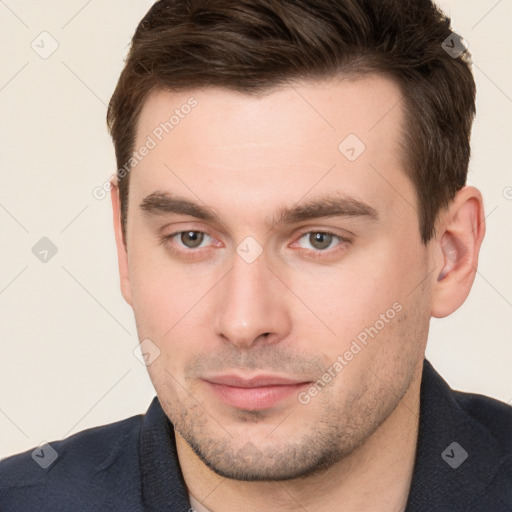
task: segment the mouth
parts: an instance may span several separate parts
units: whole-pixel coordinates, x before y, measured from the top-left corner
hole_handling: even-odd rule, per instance
[[[246,378],[235,375],[222,375],[220,376],[210,377],[203,379],[211,392],[219,399],[226,404],[239,409],[246,410],[264,410],[276,405],[280,402],[297,394],[304,388],[310,385],[311,381],[304,381],[269,375],[260,375],[249,378]]]

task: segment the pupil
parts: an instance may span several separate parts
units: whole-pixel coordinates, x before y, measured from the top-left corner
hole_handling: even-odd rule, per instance
[[[193,248],[194,247],[198,247],[201,243],[203,240],[204,236],[203,234],[198,232],[190,231],[191,232],[186,232],[181,234],[181,239],[185,246]]]
[[[315,233],[314,235],[313,233],[313,238],[312,245],[318,249],[323,249],[328,248],[332,240],[332,235],[324,233]]]

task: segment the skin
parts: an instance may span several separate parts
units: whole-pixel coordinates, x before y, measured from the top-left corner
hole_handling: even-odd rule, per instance
[[[400,144],[402,116],[400,89],[390,78],[374,74],[358,80],[338,79],[290,84],[256,97],[214,88],[174,93],[157,91],[147,101],[141,113],[136,146],[140,147],[152,131],[192,96],[199,105],[131,171],[126,241],[122,237],[117,186],[113,182],[112,195],[122,294],[134,311],[140,341],[149,338],[161,352],[147,368],[161,403],[175,428],[180,465],[190,493],[211,511],[314,510],[318,512],[343,511],[404,511],[412,475],[417,437],[421,373],[431,316],[444,317],[462,305],[473,283],[484,227],[482,197],[474,187],[465,187],[439,216],[435,237],[426,245],[421,242],[415,190],[405,173]],[[231,373],[246,377],[268,373],[315,383],[330,368],[335,377],[304,405],[295,393],[265,409],[257,411],[225,404],[203,379],[214,374]],[[280,210],[327,195],[334,198],[351,197],[374,209],[377,219],[357,214],[315,218],[272,227],[267,221],[277,218]],[[154,192],[175,194],[217,211],[219,221],[205,221],[189,215],[143,211],[139,205]],[[331,369],[361,332],[374,325],[384,314],[388,321],[339,372]],[[356,134],[367,149],[352,163],[337,148],[348,134]],[[252,236],[263,250],[251,264],[239,255],[237,247]],[[325,231],[337,234],[322,246],[314,235]],[[195,238],[170,234],[197,231]],[[390,320],[386,314],[394,306],[399,310]]]

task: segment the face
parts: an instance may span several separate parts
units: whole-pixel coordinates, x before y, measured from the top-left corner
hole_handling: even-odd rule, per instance
[[[278,480],[310,475],[341,460],[372,435],[398,405],[413,382],[423,358],[430,314],[429,272],[432,268],[429,247],[421,244],[414,188],[405,174],[400,139],[402,124],[399,86],[384,76],[373,75],[357,80],[336,79],[285,86],[256,97],[214,88],[179,93],[161,92],[151,95],[141,112],[136,148],[151,147],[130,174],[126,254],[121,257],[123,295],[133,308],[139,336],[150,349],[149,373],[163,408],[179,434],[206,465],[222,476],[243,480]]]

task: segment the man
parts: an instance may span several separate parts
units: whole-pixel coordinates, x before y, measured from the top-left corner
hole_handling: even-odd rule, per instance
[[[464,302],[472,286],[485,227],[481,193],[465,184],[470,151],[469,144],[476,92],[467,54],[446,18],[429,1],[309,0],[159,0],[140,24],[107,114],[119,169],[111,185],[122,294],[134,311],[142,350],[157,394],[146,415],[90,430],[1,462],[0,509],[4,512],[41,510],[62,511],[275,511],[512,511],[512,408],[491,398],[452,391],[424,358],[430,318],[448,316]],[[43,470],[35,459],[51,449],[54,460]]]

